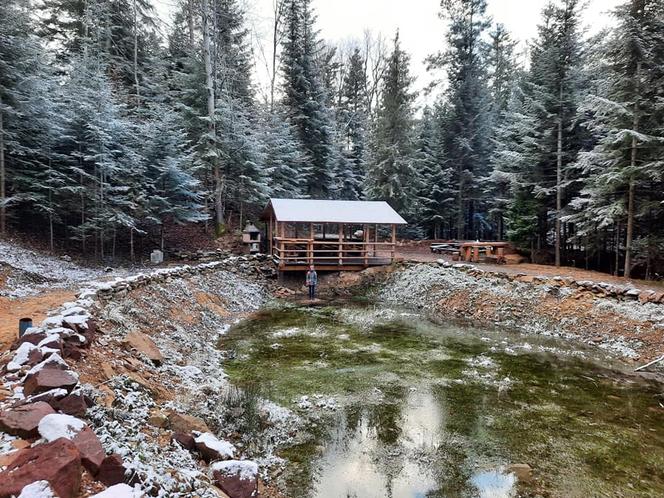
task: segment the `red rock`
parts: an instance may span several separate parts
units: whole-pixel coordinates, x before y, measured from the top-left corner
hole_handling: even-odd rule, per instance
[[[172,441],[176,442],[185,449],[192,451],[194,450],[196,446],[194,438],[191,434],[180,432],[175,432],[172,437]]]
[[[131,348],[135,349],[141,353],[145,354],[151,361],[157,365],[161,364],[163,361],[163,357],[160,351],[152,339],[147,335],[137,331],[133,331],[128,333],[124,340],[124,343]]]
[[[5,467],[11,464],[14,460],[18,454],[18,451],[11,451],[13,452],[2,454],[0,454],[0,467]]]
[[[78,384],[78,380],[71,372],[50,367],[52,368],[44,368],[33,374],[28,375],[24,383],[24,395],[29,395],[46,391],[57,388],[63,388],[69,390]]]
[[[54,400],[51,404],[54,408],[66,414],[79,417],[84,416],[87,410],[88,406],[86,402],[85,397],[79,394],[71,394],[59,400]]]
[[[211,433],[206,433],[204,434],[200,434],[194,439],[196,448],[205,461],[208,462],[216,460],[228,460],[234,457],[235,450],[234,446],[226,441],[222,441],[217,438]]]
[[[63,341],[59,336],[53,335],[46,340],[40,343],[42,348],[46,348],[58,350],[60,352],[62,352]]]
[[[222,462],[219,464],[215,464],[211,467],[213,471],[213,477],[217,486],[230,498],[252,498],[258,496],[258,488],[257,467],[253,468],[253,472],[243,472],[239,469],[236,471],[229,471],[219,467],[227,464],[231,466],[248,464],[254,466],[253,462],[247,462],[232,461],[228,462]]]
[[[19,338],[12,344],[10,349],[13,350],[18,349],[22,343],[28,342],[36,346],[43,340],[46,339],[47,335],[44,331],[32,334],[26,334]]]
[[[50,443],[43,444],[32,448],[20,450],[18,454],[6,469],[0,473],[0,498],[9,498],[20,493],[24,486],[39,480],[46,480],[60,498],[72,498],[78,495],[81,479],[81,461],[79,452],[72,442],[64,438],[60,438]]]
[[[60,399],[67,395],[67,391],[63,389],[55,389],[47,391],[27,397],[23,400],[16,402],[14,406],[21,406],[30,403],[34,403],[42,401],[47,403],[57,410],[57,409],[54,405],[55,402]]]
[[[122,458],[119,454],[113,454],[104,458],[100,466],[96,478],[101,482],[107,486],[110,486],[125,482],[125,469]]]
[[[22,438],[34,438],[38,437],[38,425],[42,418],[49,414],[55,413],[52,407],[46,402],[41,401],[39,402],[26,404],[14,408],[10,410],[0,412],[0,430]]]
[[[94,475],[96,475],[105,457],[105,452],[98,438],[89,426],[85,426],[82,430],[71,439],[77,448],[79,450],[83,466]]]
[[[167,414],[170,429],[175,432],[190,433],[197,431],[203,433],[211,432],[205,421],[195,416],[178,413],[170,410]]]
[[[64,343],[63,350],[63,354],[65,358],[71,359],[75,361],[79,361],[82,356],[81,348],[77,345],[71,343],[68,341]]]

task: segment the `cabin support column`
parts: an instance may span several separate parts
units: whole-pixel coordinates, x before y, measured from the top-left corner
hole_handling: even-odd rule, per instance
[[[339,225],[338,235],[339,241],[339,255],[338,253],[339,261],[339,266],[343,265],[343,246],[344,230],[344,226],[341,222]]]
[[[311,266],[314,262],[314,224],[310,222],[309,231],[308,254],[308,262]]]
[[[395,256],[396,236],[396,225],[392,224],[391,249],[391,261],[394,262]]]
[[[368,234],[369,225],[365,224],[364,226],[363,224],[363,239],[362,250],[364,257],[364,266],[368,268],[368,261],[369,239],[369,232]]]

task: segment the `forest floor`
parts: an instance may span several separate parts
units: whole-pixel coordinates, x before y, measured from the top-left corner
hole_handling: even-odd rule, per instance
[[[499,265],[483,263],[466,263],[488,271],[494,271],[512,275],[521,274],[536,276],[552,276],[570,277],[577,281],[584,280],[595,282],[603,282],[621,285],[628,285],[643,290],[664,291],[664,282],[648,281],[618,277],[605,273],[573,267],[557,267],[549,265],[526,263],[507,265]],[[405,261],[426,262],[434,262],[441,259],[454,263],[450,256],[432,253],[427,245],[404,245],[398,247],[397,256]]]

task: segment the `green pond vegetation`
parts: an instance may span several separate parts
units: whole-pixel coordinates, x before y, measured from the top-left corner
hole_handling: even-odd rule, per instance
[[[236,354],[223,365],[232,382],[310,418],[310,438],[279,450],[279,454],[291,462],[283,480],[289,496],[324,498],[352,496],[374,497],[535,496],[664,496],[664,411],[660,406],[662,387],[626,374],[623,366],[602,352],[555,339],[521,335],[512,331],[481,329],[454,324],[434,324],[417,313],[357,303],[318,308],[298,307],[281,303],[264,309],[232,328],[221,340],[220,347]],[[506,468],[512,463],[527,463],[533,468],[532,478],[516,482]],[[302,396],[334,400],[335,409],[302,408]]]

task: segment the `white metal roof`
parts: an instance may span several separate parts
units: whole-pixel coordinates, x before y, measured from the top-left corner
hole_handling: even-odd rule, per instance
[[[292,222],[327,223],[384,224],[408,224],[386,201],[358,201],[336,200],[288,199],[276,199],[272,198],[266,208],[266,213],[272,207],[277,221]]]

